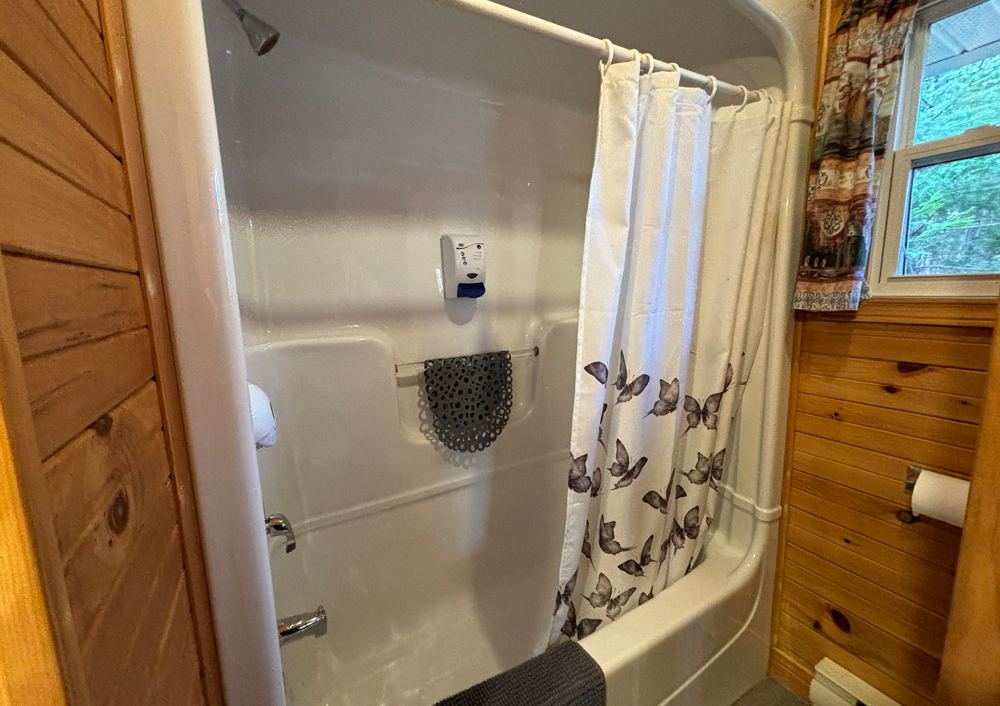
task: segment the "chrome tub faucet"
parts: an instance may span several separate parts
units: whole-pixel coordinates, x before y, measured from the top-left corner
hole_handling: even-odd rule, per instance
[[[291,524],[283,514],[277,513],[273,513],[266,517],[265,522],[266,534],[270,537],[284,537],[285,541],[285,549],[286,553],[292,552],[296,547],[296,541],[294,531]]]

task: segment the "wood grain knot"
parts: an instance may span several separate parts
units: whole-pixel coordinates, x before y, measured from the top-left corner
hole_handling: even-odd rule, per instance
[[[915,522],[918,519],[909,511],[905,510],[901,510],[896,513],[897,519],[902,522],[908,524]]]
[[[837,628],[846,633],[851,633],[851,625],[849,620],[843,613],[833,607],[830,611],[831,617]]]
[[[891,394],[898,392],[898,388],[892,385],[886,385],[882,387],[885,391]]]
[[[100,437],[106,437],[109,435],[113,425],[113,420],[111,416],[107,414],[105,414],[100,417],[91,425],[91,429]]]
[[[898,362],[896,368],[902,374],[909,374],[921,371],[929,367],[925,364],[902,362]]]
[[[107,521],[109,529],[116,535],[122,534],[127,527],[130,513],[130,505],[128,497],[124,490],[119,490],[112,501],[107,514]]]

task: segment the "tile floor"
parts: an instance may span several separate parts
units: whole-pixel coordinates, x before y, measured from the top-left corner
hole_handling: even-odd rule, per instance
[[[808,706],[806,702],[779,683],[769,675],[746,694],[738,700],[734,706]]]

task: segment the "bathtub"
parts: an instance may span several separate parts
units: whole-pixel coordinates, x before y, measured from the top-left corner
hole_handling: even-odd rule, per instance
[[[607,703],[611,706],[729,706],[767,673],[773,573],[780,509],[762,509],[725,488],[721,515],[732,524],[725,533],[720,531],[711,539],[698,566],[688,575],[636,609],[580,642],[602,668],[607,682]]]
[[[376,335],[295,339],[247,348],[248,378],[269,392],[278,422],[278,445],[258,454],[266,513],[283,512],[295,527],[298,549],[286,555],[282,539],[271,540],[270,557],[278,617],[325,607],[328,614],[328,635],[295,641],[281,648],[286,697],[289,706],[426,706],[542,652],[548,635],[565,518],[565,481],[572,400],[576,322],[566,320],[542,328],[537,338],[540,355],[514,359],[514,399],[511,419],[494,446],[479,454],[455,454],[434,441],[415,375],[394,375],[393,347]],[[696,570],[652,600],[581,642],[607,674],[609,705],[694,704],[701,706],[729,704],[765,674],[767,653],[767,619],[760,609],[767,546],[774,546],[776,524],[746,500],[726,491],[718,528]]]

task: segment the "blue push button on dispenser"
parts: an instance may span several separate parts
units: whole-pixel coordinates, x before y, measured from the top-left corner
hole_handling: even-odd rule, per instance
[[[459,283],[457,287],[457,297],[479,298],[485,294],[485,285],[479,281],[475,283]]]

